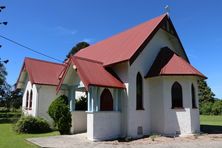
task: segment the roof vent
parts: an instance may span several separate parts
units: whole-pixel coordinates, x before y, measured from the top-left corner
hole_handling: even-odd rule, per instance
[[[140,126],[137,128],[137,134],[139,135],[143,135],[143,128],[144,127]]]

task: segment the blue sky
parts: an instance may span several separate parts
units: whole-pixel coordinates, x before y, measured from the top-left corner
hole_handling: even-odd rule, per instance
[[[221,76],[222,70],[222,62],[221,58],[222,54],[222,10],[221,12],[222,1],[218,0],[188,0],[184,1],[176,0],[37,0],[5,0],[0,3],[8,7],[0,13],[1,21],[6,21],[10,22],[7,26],[1,25],[0,34],[5,36],[39,51],[56,58],[63,60],[68,52],[74,45],[80,41],[86,41],[92,44],[131,27],[164,13],[164,5],[170,5],[170,16],[180,37],[184,47],[192,64],[208,77],[208,83],[217,97],[222,98],[222,80]],[[0,58],[11,60],[6,66],[8,73],[7,80],[10,84],[14,84],[18,77],[24,58],[29,57],[52,61],[52,60],[34,53],[11,43],[0,38],[0,44],[3,46],[0,49]]]

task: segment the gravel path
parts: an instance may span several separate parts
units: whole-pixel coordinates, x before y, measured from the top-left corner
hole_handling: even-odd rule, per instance
[[[116,140],[115,141],[97,142],[92,142],[86,139],[86,135],[84,134],[80,134],[76,135],[72,135],[58,136],[39,138],[30,138],[26,140],[37,145],[41,147],[63,148],[80,148],[84,147],[89,148],[148,148],[146,147],[153,148],[201,148],[222,148],[222,135],[206,135],[195,137],[188,137],[184,138],[178,137],[178,138],[156,137],[153,142],[151,138],[145,138],[137,140],[134,140],[130,142],[120,142]]]

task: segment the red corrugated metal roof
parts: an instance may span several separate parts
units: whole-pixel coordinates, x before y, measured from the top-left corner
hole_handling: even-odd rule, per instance
[[[58,85],[59,81],[59,76],[65,67],[65,65],[41,60],[29,58],[25,58],[24,65],[22,71],[25,70],[27,70],[30,81],[34,84],[55,85]]]
[[[139,48],[144,42],[152,33],[158,25],[166,16],[168,15],[164,14],[139,25],[133,28],[118,34],[114,36],[102,41],[90,46],[83,49],[79,51],[76,55],[76,56],[85,58],[99,61],[103,63],[104,65],[108,65],[128,60],[134,55]]]
[[[167,75],[193,75],[198,76],[203,78],[207,78],[205,76],[196,69],[190,64],[181,57],[176,54],[171,50],[168,48],[163,48],[159,53],[156,58],[154,62],[149,71],[145,77],[151,77]]]
[[[79,57],[73,56],[71,59],[73,63],[73,65],[75,65],[77,69],[77,72],[80,78],[84,84],[87,90],[88,90],[88,86],[91,85],[107,87],[124,88],[125,88],[125,85],[112,75],[107,71],[106,71],[101,62],[94,61],[92,60],[86,59]]]

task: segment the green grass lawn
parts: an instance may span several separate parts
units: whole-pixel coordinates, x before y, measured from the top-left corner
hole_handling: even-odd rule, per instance
[[[37,137],[52,136],[60,134],[57,132],[53,132],[42,134],[16,134],[13,130],[12,128],[13,124],[0,124],[0,148],[27,148],[38,147],[29,143],[24,139],[28,138]]]
[[[35,137],[41,137],[59,135],[59,133],[57,132],[53,132],[42,134],[18,134],[14,132],[12,128],[13,124],[7,123],[9,124],[0,124],[0,148],[27,148],[38,147],[36,146],[31,144],[26,141],[25,139]],[[221,129],[222,127],[222,116],[213,116],[201,115],[200,117],[200,121],[202,128],[204,131],[205,132],[211,131],[212,132],[218,132],[218,131],[222,133]]]
[[[203,125],[211,125],[222,126],[222,116],[215,116],[205,115],[201,115],[200,118],[200,124]]]
[[[205,133],[212,134],[222,134],[222,116],[215,116],[205,115],[201,115],[200,117],[201,131]]]

